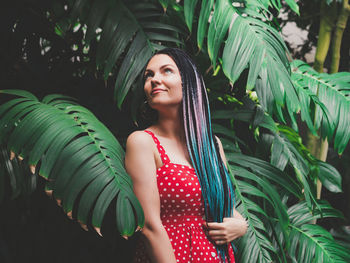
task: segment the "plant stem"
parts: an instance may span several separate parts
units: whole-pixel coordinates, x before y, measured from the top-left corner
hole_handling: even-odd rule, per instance
[[[329,7],[326,3],[325,0],[321,1],[321,9],[320,26],[319,30],[317,46],[316,50],[314,66],[313,66],[315,70],[319,72],[323,72],[324,62],[326,58],[329,48],[331,40],[332,31],[335,26],[335,23],[337,15],[337,5],[333,2]]]
[[[321,10],[320,25],[317,45],[315,57],[315,61],[313,66],[315,70],[321,73],[323,72],[325,59],[329,50],[332,34],[337,16],[337,5],[335,1],[328,5],[327,5],[325,0],[321,0]],[[328,142],[326,138],[323,140],[321,136],[317,137],[313,135],[308,130],[307,135],[307,140],[306,145],[312,155],[318,159],[322,161],[326,161],[328,150]],[[317,183],[317,199],[321,199],[322,184],[318,178]],[[318,88],[316,94],[318,96]],[[316,117],[316,111],[315,114]]]
[[[332,61],[330,70],[330,74],[338,72],[339,68],[340,54],[341,44],[344,31],[346,27],[348,18],[350,13],[350,5],[347,0],[343,0],[342,7],[339,14],[336,25],[333,38],[332,49]]]
[[[309,150],[312,155],[318,159],[324,162],[325,162],[327,158],[328,148],[328,141],[326,137],[324,140],[320,136],[319,138],[315,136],[310,132],[308,130],[307,135],[307,141],[306,146]],[[320,199],[321,197],[322,184],[320,180],[318,178],[317,183],[317,199]]]

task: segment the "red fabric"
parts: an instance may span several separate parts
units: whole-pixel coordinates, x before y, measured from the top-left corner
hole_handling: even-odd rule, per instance
[[[186,263],[220,262],[214,244],[210,242],[205,234],[203,227],[205,214],[200,185],[194,168],[184,165],[172,163],[157,139],[151,131],[145,130],[154,140],[161,157],[163,164],[157,171],[157,183],[160,199],[161,210],[160,214],[163,225],[167,232],[174,251],[177,262]],[[144,246],[141,241],[136,251],[135,262],[150,262]],[[232,247],[229,245],[230,262],[235,263]]]

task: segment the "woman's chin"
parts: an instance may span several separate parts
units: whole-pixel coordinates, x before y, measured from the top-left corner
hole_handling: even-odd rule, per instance
[[[179,106],[181,105],[181,101],[167,100],[162,98],[161,100],[160,98],[158,99],[159,98],[155,99],[150,102],[149,101],[149,106],[153,109],[158,111],[169,108],[170,107],[174,107]]]

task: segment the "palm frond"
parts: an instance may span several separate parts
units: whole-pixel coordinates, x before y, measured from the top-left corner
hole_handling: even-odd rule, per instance
[[[303,104],[305,109],[304,113],[308,114],[306,109],[315,107],[314,114],[314,125],[316,129],[321,128],[321,137],[328,137],[329,141],[334,141],[334,146],[340,155],[347,145],[350,138],[350,132],[348,128],[350,124],[350,101],[349,97],[350,87],[350,73],[345,72],[333,74],[321,73],[317,72],[304,62],[297,60],[292,62],[293,71],[292,76],[293,82],[298,90],[298,94],[304,94],[305,99]],[[321,104],[313,100],[316,95]]]
[[[303,186],[304,192],[304,196],[310,209],[317,205],[316,196],[315,179],[316,175],[321,181],[325,183],[325,187],[332,192],[341,192],[341,177],[338,171],[331,165],[317,160],[312,156],[307,148],[302,144],[302,140],[297,132],[287,126],[281,125],[277,125],[270,116],[259,107],[252,109],[224,110],[213,111],[212,120],[230,119],[243,121],[249,123],[253,129],[256,127],[262,127],[268,129],[270,140],[265,146],[271,150],[270,163],[282,171],[284,171],[289,163],[294,170],[297,178]],[[222,134],[229,138],[234,140],[236,144],[232,143],[227,143],[224,148],[227,151],[241,152],[237,148],[237,143],[241,141],[234,135],[232,130],[224,130],[220,125],[215,132]],[[248,166],[243,159],[241,165],[248,168]],[[317,172],[311,174],[311,169]],[[258,162],[258,159],[249,161]],[[242,157],[236,157],[240,160]]]
[[[345,262],[343,263],[349,262],[350,258],[350,254],[347,248],[344,247],[337,243],[328,231],[318,225],[312,224],[304,224],[299,227],[292,225],[290,227],[290,237],[291,245],[288,250],[288,254],[290,255],[294,262],[338,262],[336,263]]]
[[[262,218],[268,218],[268,217],[264,210],[256,203],[246,196],[248,195],[260,197],[267,200],[271,201],[267,195],[254,186],[242,180],[238,180],[237,176],[243,176],[247,175],[250,177],[255,175],[249,173],[249,171],[242,169],[233,165],[229,165],[230,173],[235,186],[235,194],[237,205],[238,203],[237,209],[246,219],[248,223],[248,232],[234,244],[237,246],[237,259],[241,262],[273,262],[273,260],[276,256],[276,250],[272,244],[265,226],[264,220]]]
[[[7,150],[3,145],[0,149],[0,203],[2,203],[8,195],[10,199],[18,198],[20,196],[26,197],[35,191],[37,184],[37,174],[32,174],[28,165],[24,165],[24,163],[13,155],[11,156]],[[10,194],[9,190],[5,188],[8,183],[10,186]]]
[[[251,123],[254,128],[259,126],[267,129],[271,131],[272,132],[278,132],[278,128],[276,124],[272,118],[259,107],[257,107],[253,109],[247,109],[225,110],[214,110],[211,115],[211,116],[213,120],[222,119],[229,119],[238,120],[246,122]]]
[[[350,254],[347,248],[337,243],[329,232],[320,226],[318,225],[312,224],[312,220],[316,219],[333,217],[334,218],[344,218],[341,212],[331,207],[327,201],[319,200],[318,206],[321,210],[317,210],[312,214],[307,206],[306,202],[300,202],[292,206],[287,210],[291,220],[289,225],[290,233],[290,247],[288,247],[288,253],[294,262],[302,262],[300,261],[309,262],[347,262],[350,258]]]
[[[285,165],[289,163],[293,168],[295,172],[296,176],[303,185],[304,196],[308,205],[309,209],[313,209],[315,205],[318,206],[318,202],[316,200],[316,190],[315,179],[313,174],[310,168],[317,164],[316,160],[314,159],[304,145],[302,144],[300,136],[292,129],[286,126],[280,125],[278,133],[273,134],[273,140],[271,148],[271,163],[283,171],[285,169]]]
[[[187,26],[188,27],[190,32],[192,31],[192,26],[194,14],[194,10],[196,6],[198,0],[194,0],[190,1],[184,1],[184,14]]]
[[[274,140],[272,144],[271,155],[271,163],[277,167],[281,170],[284,170],[287,163],[290,162],[294,168],[304,175],[307,175],[309,172],[309,168],[307,164],[305,156],[301,155],[295,146],[298,146],[298,149],[302,147],[301,139],[297,133],[293,130],[286,126],[281,125],[277,128],[279,128],[279,133],[274,133]],[[294,144],[292,144],[291,139],[294,139]],[[303,149],[306,150],[305,146]]]
[[[346,226],[339,226],[334,229],[334,228],[330,230],[330,232],[334,238],[335,238],[337,242],[343,246],[348,248],[349,250],[350,248],[350,229]]]
[[[272,182],[275,184],[279,185],[285,189],[288,193],[298,198],[302,199],[302,189],[301,185],[285,173],[275,167],[269,163],[263,160],[242,154],[238,153],[228,153],[227,156],[229,161],[244,168],[249,169],[257,175],[261,176]]]
[[[301,201],[298,203],[288,208],[288,212],[291,224],[292,224],[298,227],[302,226],[304,224],[312,223],[312,221],[316,219],[329,218],[333,217],[334,218],[339,218],[344,219],[344,217],[342,213],[338,210],[334,208],[325,200],[318,200],[318,205],[320,209],[311,212],[306,202],[305,201]]]
[[[216,1],[215,3],[213,15],[212,15],[207,34],[207,41],[209,58],[211,59],[214,69],[216,68],[216,65],[218,54],[228,30],[234,16],[236,10],[231,5],[230,1]]]
[[[274,8],[279,11],[281,10],[282,6],[282,1],[280,0],[257,0],[262,4],[264,4],[266,8],[270,6]],[[285,2],[295,13],[299,14],[299,8],[295,0],[285,0]]]
[[[343,214],[339,211],[330,206],[328,202],[324,200],[317,200],[319,209],[311,212],[306,202],[302,201],[290,207],[288,210],[290,220],[289,231],[289,239],[285,241],[278,225],[275,226],[276,235],[281,244],[289,243],[290,245],[286,246],[288,255],[291,258],[292,262],[346,262],[349,258],[350,254],[346,247],[337,243],[329,232],[320,226],[313,224],[313,220],[324,218],[344,218]]]
[[[319,169],[318,177],[322,183],[322,185],[330,191],[333,192],[337,193],[342,192],[342,177],[340,173],[339,173],[337,169],[328,163],[320,161],[318,161],[318,165]]]
[[[248,70],[247,88],[250,89],[256,88],[259,100],[263,108],[271,114],[273,113],[277,115],[281,121],[285,122],[285,117],[282,108],[286,107],[287,112],[294,128],[297,129],[297,126],[294,114],[300,111],[299,100],[290,78],[290,66],[287,56],[288,50],[280,34],[271,26],[267,23],[260,21],[266,17],[253,9],[257,8],[266,11],[268,6],[281,7],[280,1],[263,1],[256,3],[248,2],[246,8],[237,7],[227,0],[217,1],[213,5],[212,1],[202,1],[197,34],[198,47],[202,48],[203,44],[204,36],[207,36],[208,53],[215,70],[218,57],[222,57],[222,70],[232,83],[236,82],[244,70]],[[189,17],[186,21],[191,21],[192,14],[184,13]],[[208,21],[210,15],[210,23]],[[247,7],[252,6],[251,9]]]
[[[14,99],[0,106],[1,125],[0,130],[0,142],[7,145],[7,150],[14,153],[30,166],[33,173],[37,171],[39,175],[47,179],[46,191],[56,199],[58,203],[70,217],[75,217],[83,226],[88,224],[92,214],[92,225],[100,235],[102,221],[107,209],[114,200],[116,200],[116,223],[121,236],[131,236],[137,228],[142,227],[144,223],[143,212],[141,207],[132,190],[132,182],[125,170],[123,165],[124,151],[111,132],[88,110],[60,95],[49,95],[40,102],[25,93],[22,94],[18,91],[4,90],[0,93],[19,95],[23,97]]]
[[[85,36],[85,45],[88,47],[93,39],[97,39],[97,48],[96,61],[97,67],[103,70],[104,79],[107,79],[117,71],[114,91],[114,97],[119,108],[133,84],[148,60],[155,51],[164,47],[170,44],[181,44],[182,42],[178,35],[184,33],[175,26],[168,24],[161,18],[166,15],[159,6],[148,2],[124,1],[118,0],[106,1],[76,0],[72,6],[71,15],[71,25],[77,20],[86,25],[87,30]],[[163,0],[162,5],[166,4]],[[117,70],[115,65],[118,65]]]
[[[205,38],[208,27],[208,23],[212,8],[214,4],[214,0],[210,0],[206,1],[202,1],[198,23],[197,34],[197,44],[200,50],[203,46],[204,37]],[[190,14],[185,14],[185,18],[187,16],[193,16],[193,14],[189,13]],[[185,0],[185,4],[191,1]],[[192,25],[188,26],[192,28]]]

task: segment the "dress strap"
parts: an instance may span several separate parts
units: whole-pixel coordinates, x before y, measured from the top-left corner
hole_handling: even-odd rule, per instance
[[[155,135],[154,133],[149,130],[143,130],[147,133],[151,135],[154,141],[155,142],[163,164],[170,163],[170,160],[161,144],[160,143],[158,139]]]

